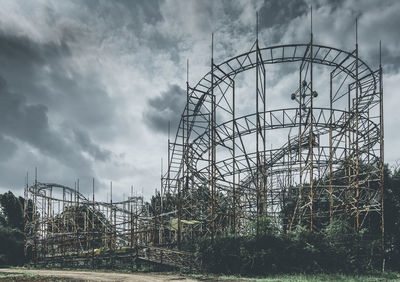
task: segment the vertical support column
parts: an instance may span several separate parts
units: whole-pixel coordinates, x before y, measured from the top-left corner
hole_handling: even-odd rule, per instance
[[[66,246],[66,239],[65,235],[66,229],[65,230],[66,223],[65,206],[65,201],[66,197],[65,192],[65,188],[63,188],[62,208],[62,243],[61,241],[62,247],[62,252],[63,260],[65,260]]]
[[[179,251],[181,248],[181,240],[182,232],[181,228],[182,212],[182,207],[183,203],[182,198],[184,197],[185,183],[185,171],[186,159],[185,154],[186,156],[185,141],[185,125],[186,121],[185,114],[185,109],[184,111],[181,118],[182,122],[182,174],[181,179],[178,180],[178,229],[177,246]],[[186,107],[187,105],[187,100],[186,102]]]
[[[155,189],[154,200],[153,207],[154,225],[152,235],[153,246],[156,246],[157,242],[157,232],[158,218],[157,220],[158,214],[156,213],[158,213],[157,209],[158,209],[157,189]]]
[[[48,254],[51,246],[51,242],[50,229],[50,210],[51,202],[50,204],[51,199],[50,190],[49,193],[48,197],[45,198],[45,202],[46,208],[45,206],[46,211],[45,232],[47,233],[45,237],[46,239],[46,245],[44,251],[44,257]],[[45,191],[45,195],[47,196],[47,194]],[[73,244],[72,242],[71,245]]]
[[[313,145],[314,138],[313,133],[313,43],[312,20],[312,6],[311,8],[311,30],[310,53],[310,89],[311,93],[310,98],[310,112],[309,114],[310,118],[309,125],[310,123],[309,145],[309,150],[310,166],[309,170],[310,182],[310,230],[313,230],[313,213],[314,191],[314,177],[313,173],[314,167],[314,163],[313,156],[314,158]]]
[[[170,193],[170,183],[171,185],[170,176],[171,162],[170,145],[171,144],[170,139],[170,121],[168,121],[168,160],[167,177],[167,206],[169,203],[169,201],[168,201]]]
[[[33,200],[34,198],[33,205],[33,216],[32,214],[33,222],[33,227],[34,245],[34,249],[33,253],[34,259],[34,266],[36,267],[37,265],[38,255],[37,251],[38,247],[37,239],[38,235],[38,231],[37,229],[38,223],[37,221],[39,220],[37,214],[37,193],[38,189],[37,184],[37,169],[35,166],[35,180],[34,193]]]
[[[130,243],[131,253],[132,251],[134,239],[134,230],[133,213],[133,202],[132,204],[133,198],[133,186],[132,184],[131,189],[129,203],[130,218],[129,219],[130,225],[129,223],[130,235]]]
[[[48,249],[51,249],[52,252],[54,249],[54,237],[53,239],[54,230],[52,222],[53,222],[52,211],[52,203],[53,199],[52,194],[52,187],[51,187],[49,192],[48,205],[48,214],[47,219],[48,217],[47,224],[47,234],[48,234],[47,238],[50,238],[48,244],[50,245]],[[75,224],[76,219],[75,218],[75,212],[73,218]],[[74,241],[72,241],[72,246],[74,243]],[[48,251],[48,253],[50,253],[49,250]],[[51,233],[50,231],[51,229]]]
[[[330,217],[330,221],[332,221],[333,217],[333,186],[332,188],[333,180],[333,156],[332,141],[333,135],[332,137],[333,123],[333,102],[332,91],[333,93],[332,86],[333,74],[331,71],[330,76],[330,112],[329,133],[329,168],[330,172],[329,177],[329,189],[330,211],[329,213]]]
[[[24,207],[23,212],[24,210],[24,255],[27,262],[28,260],[28,232],[29,232],[28,228],[29,224],[28,210],[28,200],[29,202],[28,195],[29,191],[28,182],[28,174],[27,172],[26,179],[26,185],[24,191]]]
[[[301,207],[302,203],[303,177],[303,170],[302,149],[302,125],[303,119],[302,115],[303,103],[304,97],[303,99],[302,84],[302,65],[300,66],[299,75],[299,117],[298,138],[298,150],[299,172],[299,187],[298,198],[291,222],[290,229],[291,230],[293,223],[294,222],[297,210]],[[304,60],[302,63],[303,64]]]
[[[92,182],[92,227],[91,225],[92,240],[91,245],[92,243],[92,268],[94,268],[94,257],[95,239],[95,231],[97,234],[98,230],[95,230],[95,215],[96,211],[95,204],[95,180],[93,177]],[[96,237],[98,237],[97,235]]]
[[[190,168],[189,159],[189,88],[189,60],[187,60],[187,69],[186,90],[186,119],[185,117],[186,123],[186,133],[185,138],[186,136],[185,143],[185,156],[186,170],[186,174],[184,177],[185,193],[191,194],[189,192],[189,166]]]
[[[271,205],[270,210],[272,215],[274,212],[274,204],[273,191],[272,186],[273,188],[273,166],[270,166],[270,174],[269,178],[270,184],[270,199]],[[271,143],[270,156],[271,161],[272,159],[272,145]]]
[[[379,54],[380,52],[379,79],[379,88],[380,92],[379,107],[380,129],[380,161],[379,166],[380,176],[379,187],[380,185],[381,203],[381,246],[383,255],[385,254],[384,237],[385,233],[384,224],[384,128],[383,95],[383,72],[381,60],[381,43],[380,41]],[[383,271],[384,269],[385,258],[383,256]]]
[[[259,115],[259,62],[259,56],[258,33],[258,12],[256,18],[256,94],[256,149],[256,182],[255,180],[256,188],[255,186],[256,192],[256,236],[258,236],[260,231],[259,230],[260,205],[260,191],[259,172],[261,164],[260,158],[259,145],[260,124]]]
[[[257,12],[256,33],[256,168],[256,180],[255,182],[256,186],[257,216],[256,221],[257,227],[256,234],[259,234],[259,217],[265,216],[266,212],[266,171],[265,167],[266,155],[266,140],[265,136],[266,132],[265,121],[266,99],[265,101],[266,83],[265,68],[259,47],[258,30],[258,14]],[[260,121],[262,117],[263,122]]]
[[[356,101],[355,99],[356,107],[356,117],[355,121],[356,125],[355,124],[356,134],[356,153],[355,151],[356,159],[356,211],[356,227],[357,233],[359,230],[359,110],[358,106],[359,102],[359,71],[358,50],[358,41],[357,22],[357,18],[356,20]]]
[[[289,226],[289,231],[291,231],[294,222],[296,218],[297,211],[302,205],[302,198],[303,180],[302,173],[303,175],[302,150],[302,134],[303,134],[302,130],[303,114],[302,110],[305,97],[303,97],[303,91],[305,94],[305,87],[303,90],[302,73],[304,61],[304,57],[299,69],[299,98],[298,121],[298,134],[297,138],[298,154],[299,176],[299,186],[297,202],[295,206]],[[308,52],[308,49],[305,51]]]
[[[47,245],[45,242],[45,232],[46,212],[46,191],[44,191],[44,195],[41,195],[41,218],[40,223],[41,221],[40,228],[40,244],[41,252],[40,250],[42,262],[43,264],[44,260]]]
[[[110,264],[112,268],[113,266],[113,241],[114,237],[113,230],[113,209],[112,192],[112,180],[110,183],[110,243],[109,254]]]
[[[117,217],[116,219],[117,213],[117,205],[115,202],[116,208],[115,206],[113,216],[114,216],[113,233],[113,253],[115,254],[117,246],[116,241],[117,243]],[[113,267],[114,267],[116,260],[116,255],[113,261]]]
[[[164,212],[163,205],[163,199],[164,195],[163,190],[163,182],[162,184],[163,178],[163,160],[161,157],[161,174],[160,199],[160,219],[159,238],[159,244],[163,244],[164,242],[163,236],[164,232],[164,228],[163,213]]]
[[[179,251],[181,248],[181,180],[178,180],[178,204],[177,202],[178,208],[178,218],[177,235],[177,246]]]
[[[267,179],[266,166],[265,168],[266,160],[266,72],[264,64],[263,66],[263,135],[262,133],[263,139],[263,168],[262,172],[263,181],[262,179],[263,195],[263,210],[262,212],[265,217],[267,214],[267,182],[266,184]],[[273,186],[270,187],[270,188],[272,192]],[[272,205],[272,198],[271,200],[271,207]],[[260,56],[261,58],[261,54],[260,52]]]
[[[213,46],[214,36],[212,33],[211,54],[211,111],[211,167],[211,234],[212,240],[214,240],[215,232],[215,226],[216,212],[215,207],[216,185],[216,144],[215,140],[216,136],[216,98],[214,92],[214,69]]]
[[[170,143],[170,121],[168,121],[168,154],[167,159],[168,157],[167,172],[167,187],[166,200],[167,210],[169,210],[170,206],[172,203],[170,197],[171,182],[170,177],[171,164]],[[168,242],[170,242],[169,239]]]
[[[54,212],[54,207],[55,201],[53,199],[53,195],[52,190],[53,192],[53,188],[52,186],[50,191],[52,200],[51,215],[51,227],[52,233],[51,231],[52,244],[51,242],[52,248],[52,256],[56,255],[55,254],[55,249],[54,245],[55,239],[55,226],[54,219],[55,221]]]
[[[133,208],[133,186],[132,184],[131,188],[129,204],[130,216],[130,247],[131,259],[133,263],[133,255],[134,237],[134,230],[135,232],[134,225]]]
[[[353,203],[353,192],[351,188],[352,186],[352,176],[353,156],[351,138],[352,127],[351,125],[353,121],[351,102],[351,85],[349,85],[348,88],[348,117],[347,146],[346,151],[348,152],[347,155],[348,156],[347,163],[347,185],[348,185],[347,189],[348,195],[347,200],[348,198],[348,203],[347,203],[349,215],[353,214],[352,213],[352,207],[350,203]]]
[[[233,206],[232,227],[232,232],[235,236],[236,234],[236,222],[237,210],[236,212],[237,205],[237,201],[236,180],[236,140],[235,136],[236,132],[235,127],[236,127],[235,120],[236,116],[235,115],[235,82],[236,81],[232,80],[232,158],[233,156],[232,163],[232,178]]]
[[[75,235],[73,240],[72,241],[74,252],[77,253],[79,252],[79,236],[77,232],[78,231],[78,227],[77,223],[79,218],[79,211],[77,208],[77,183],[75,180],[74,185],[74,189],[73,212],[73,222],[72,233],[73,231]],[[52,195],[52,190],[51,193]],[[53,244],[53,239],[52,242]]]
[[[80,186],[79,179],[78,177],[77,182],[77,189],[76,202],[78,214],[78,220],[80,220],[81,215],[82,217],[82,212],[80,208],[80,189],[79,184]],[[80,236],[81,228],[79,224],[78,223],[76,228],[77,240],[77,249],[79,249],[81,243],[80,240]],[[54,219],[54,214],[53,217]]]

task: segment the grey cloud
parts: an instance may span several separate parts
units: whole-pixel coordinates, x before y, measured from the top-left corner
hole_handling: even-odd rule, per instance
[[[75,137],[75,141],[81,146],[81,149],[89,154],[96,160],[102,161],[106,161],[110,159],[111,155],[111,152],[107,150],[101,149],[98,145],[94,144],[88,133],[85,132],[78,129],[74,129],[73,132]]]
[[[259,22],[260,28],[269,28],[278,25],[286,25],[294,18],[308,12],[309,7],[304,0],[289,0],[283,1],[265,0],[259,12]]]
[[[90,126],[94,131],[98,128],[111,127],[115,111],[114,103],[110,98],[99,78],[96,74],[95,70],[91,73],[77,73],[75,66],[71,63],[72,53],[68,42],[62,40],[58,43],[37,43],[26,37],[0,33],[0,64],[8,67],[0,69],[0,75],[4,77],[10,90],[17,93],[26,93],[27,103],[46,105],[48,111],[57,113],[80,125]]]
[[[160,7],[161,0],[154,0],[136,1],[124,0],[112,1],[112,2],[105,0],[95,0],[91,1],[74,1],[80,6],[87,6],[87,12],[91,12],[100,16],[105,20],[118,24],[129,19],[124,17],[131,14],[130,20],[132,24],[136,23],[140,27],[147,22],[152,24],[160,20],[161,16]]]
[[[28,38],[24,36],[20,36],[8,34],[0,31],[0,46],[1,56],[2,60],[11,59],[13,60],[14,64],[32,66],[32,64],[43,63],[56,57],[65,56],[70,55],[70,51],[68,46],[66,42],[62,41],[58,44],[52,43],[44,43],[41,45],[34,42]]]
[[[73,67],[68,61],[72,55],[69,44],[62,40],[58,43],[37,43],[25,36],[18,36],[4,33],[0,31],[0,65],[5,66],[0,69],[0,130],[0,156],[3,161],[11,159],[10,167],[5,166],[4,171],[9,174],[13,165],[23,170],[29,168],[18,166],[23,164],[20,159],[21,155],[16,153],[20,146],[16,144],[21,142],[38,150],[38,155],[30,155],[34,158],[24,163],[29,166],[44,165],[46,157],[58,165],[51,168],[58,171],[67,171],[72,175],[62,177],[61,182],[65,182],[68,177],[83,176],[94,176],[93,163],[83,152],[85,152],[95,160],[104,162],[110,160],[111,152],[103,149],[94,142],[91,136],[79,130],[72,131],[72,136],[63,129],[58,129],[51,117],[61,118],[60,123],[65,119],[70,123],[85,126],[91,126],[94,130],[111,124],[113,120],[113,106],[101,83],[95,75],[80,75],[74,71]],[[10,181],[9,177],[1,177],[0,186],[9,185]]]
[[[110,37],[121,39],[126,38],[126,47],[133,49],[137,47],[137,43],[152,43],[147,47],[154,48],[159,48],[161,43],[167,42],[172,45],[173,39],[167,39],[161,34],[148,33],[144,29],[145,25],[154,25],[163,20],[160,8],[161,0],[134,1],[122,0],[117,1],[95,0],[93,1],[77,1],[76,5],[82,9],[76,13],[84,23],[88,21],[87,16],[89,13],[91,16],[89,20],[91,24],[102,25],[106,27],[103,31],[103,39]]]
[[[74,148],[67,140],[63,139],[63,135],[51,128],[49,122],[47,114],[47,107],[39,104],[33,105],[27,104],[27,99],[22,95],[17,93],[13,93],[8,90],[5,80],[1,78],[0,89],[0,120],[2,120],[0,128],[3,135],[18,139],[31,145],[39,150],[44,154],[56,159],[66,164],[71,167],[75,167],[87,170],[90,169],[90,165],[86,159],[78,152]]]
[[[4,161],[6,161],[12,157],[16,151],[17,150],[17,146],[13,141],[8,138],[6,138],[2,135],[0,135],[0,159]]]
[[[186,91],[176,84],[171,84],[173,85],[169,85],[167,90],[163,92],[159,96],[148,100],[148,106],[147,110],[143,113],[143,119],[150,129],[157,132],[167,132],[168,125],[168,121],[172,122],[171,123],[171,132],[174,132],[178,124],[182,113],[184,109],[186,97]]]
[[[70,50],[68,46],[65,42],[55,43],[47,43],[39,44],[31,40],[25,36],[18,36],[10,34],[6,34],[0,31],[0,65],[7,66],[0,69],[0,74],[8,83],[10,90],[22,93],[27,92],[33,92],[37,95],[29,95],[27,98],[33,102],[48,99],[47,91],[44,90],[41,84],[41,80],[38,79],[44,67],[52,67],[56,70],[62,59],[70,56]]]

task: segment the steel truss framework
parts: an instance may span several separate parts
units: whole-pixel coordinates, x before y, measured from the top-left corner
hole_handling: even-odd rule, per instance
[[[161,178],[161,193],[151,205],[152,211],[142,203],[144,198],[132,195],[124,202],[100,202],[90,199],[79,193],[79,181],[74,189],[61,185],[36,182],[25,190],[25,251],[36,264],[58,263],[76,265],[114,265],[121,262],[132,263],[134,257],[166,264],[189,268],[193,266],[191,254],[174,250],[180,248],[183,241],[199,237],[213,238],[218,234],[229,232],[240,236],[252,232],[259,233],[260,219],[267,217],[284,231],[288,231],[302,224],[318,230],[325,223],[335,218],[345,218],[352,222],[356,231],[367,224],[372,215],[380,220],[383,244],[384,233],[383,210],[383,100],[382,67],[374,71],[358,57],[358,43],[354,51],[350,52],[331,47],[313,44],[312,35],[310,43],[283,45],[259,48],[258,38],[249,51],[217,65],[211,55],[211,70],[194,86],[187,85],[187,98],[175,138],[168,141],[168,170]],[[298,86],[288,98],[293,100],[294,106],[289,108],[271,108],[266,83],[268,65],[293,63],[298,68]],[[254,109],[248,113],[237,114],[236,85],[239,75],[254,72],[255,89],[248,89]],[[329,70],[328,84],[329,96],[327,105],[316,106],[317,93],[313,71],[317,64]],[[275,131],[286,130],[287,138],[272,148],[267,147]]]
[[[79,180],[74,188],[52,183],[39,183],[36,179],[34,185],[25,188],[25,205],[24,209],[25,223],[25,255],[31,259],[31,263],[36,266],[43,265],[82,267],[88,268],[132,266],[137,259],[155,262],[182,268],[194,269],[192,255],[188,253],[159,248],[153,245],[155,233],[154,218],[150,216],[149,206],[144,204],[143,197],[131,194],[126,200],[119,202],[112,202],[112,182],[110,186],[110,202],[95,201],[94,192],[94,178],[93,181],[93,195],[91,200],[79,192]]]
[[[182,240],[196,236],[208,236],[212,238],[217,234],[229,232],[240,235],[258,231],[260,218],[268,217],[285,232],[299,225],[307,225],[312,230],[335,218],[345,218],[352,222],[356,231],[366,225],[371,214],[379,217],[382,233],[382,245],[384,236],[383,207],[383,100],[382,67],[374,71],[358,57],[358,46],[351,52],[312,43],[312,34],[310,43],[283,45],[260,48],[257,40],[249,51],[217,65],[211,58],[211,70],[193,88],[187,81],[187,100],[174,141],[168,140],[168,171],[162,178],[162,192],[167,197],[177,197],[176,210],[179,224],[175,243],[179,246]],[[267,93],[266,81],[268,65],[290,63],[298,65],[298,87],[290,97],[297,105],[292,108],[271,109]],[[236,90],[235,83],[238,75],[249,71],[255,73],[255,89],[247,91],[254,94],[254,111],[238,116],[236,112]],[[316,92],[313,70],[318,65],[329,69],[329,85],[324,86],[329,90],[328,105],[315,107]],[[268,138],[281,129],[288,129],[287,140],[274,149],[267,147]],[[192,220],[198,223],[189,230],[182,227],[182,220]]]

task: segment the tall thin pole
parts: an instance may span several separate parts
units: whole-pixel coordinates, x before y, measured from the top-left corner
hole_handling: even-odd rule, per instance
[[[236,180],[236,153],[235,146],[236,148],[235,127],[235,121],[236,123],[235,116],[235,82],[236,81],[232,80],[232,92],[233,90],[232,97],[232,142],[233,168],[233,184],[232,182],[233,188],[233,224],[232,222],[233,227],[232,230],[234,235],[236,235],[236,216],[237,210],[236,212],[237,205],[237,201]]]
[[[91,227],[92,231],[92,268],[94,268],[94,246],[95,240],[94,235],[95,237],[95,232],[99,232],[95,230],[95,211],[96,213],[95,206],[95,180],[93,177],[92,182],[92,229]]]
[[[163,244],[164,223],[163,222],[163,215],[162,215],[164,211],[163,210],[163,196],[164,198],[163,191],[163,185],[162,181],[163,177],[163,158],[161,158],[161,179],[160,196],[160,221],[159,238],[159,243],[162,244]]]
[[[332,85],[333,75],[331,72],[330,77],[330,121],[329,126],[330,124],[329,131],[329,167],[330,171],[329,180],[329,187],[330,207],[330,221],[332,221],[333,217],[333,186],[332,188],[333,182],[333,150],[332,146],[333,146],[332,142],[333,126],[333,92]]]
[[[189,90],[190,89],[189,82],[189,61],[187,58],[187,67],[186,88],[186,130],[185,151],[185,155],[186,171],[185,180],[184,178],[185,184],[185,193],[191,194],[189,192],[189,166],[190,168],[189,161],[189,129],[190,131],[189,124],[189,101],[190,97]],[[185,199],[185,198],[186,197],[182,198]]]
[[[167,192],[166,199],[167,205],[169,208],[170,202],[170,183],[171,185],[170,177],[171,163],[170,146],[170,121],[168,121],[168,158],[167,163],[168,161],[167,168]]]
[[[37,234],[38,230],[37,229],[37,225],[38,225],[36,221],[38,220],[37,215],[37,167],[35,167],[35,184],[34,191],[33,216],[32,214],[34,225],[34,233],[33,231],[34,237],[34,250],[33,254],[34,258],[34,265],[36,268],[37,264],[37,241]]]
[[[260,190],[259,175],[260,164],[259,141],[260,124],[259,115],[260,117],[259,110],[259,56],[258,33],[258,12],[256,15],[256,94],[256,131],[256,188],[256,235],[259,236],[259,227],[260,205]]]
[[[263,215],[267,215],[267,207],[268,209],[267,202],[267,174],[265,165],[266,161],[266,74],[265,65],[263,68],[263,165],[263,178],[262,182],[263,188]],[[272,201],[273,199],[271,197],[271,208],[272,206]],[[273,187],[271,186],[270,188],[272,193],[272,191]]]
[[[359,72],[358,51],[359,53],[358,46],[358,20],[356,17],[356,123],[355,127],[356,131],[356,227],[357,233],[359,230],[359,110],[358,106],[359,102]]]
[[[383,74],[381,48],[381,40],[379,46],[379,87],[380,97],[379,101],[380,111],[380,183],[381,205],[381,245],[383,256],[383,261],[382,268],[384,272],[385,257],[384,259],[385,250],[384,237],[385,233],[384,224],[384,123],[383,100]]]
[[[26,260],[28,260],[28,252],[27,246],[28,248],[27,242],[28,222],[29,218],[28,217],[28,210],[27,212],[28,206],[28,200],[29,202],[28,195],[29,191],[28,182],[28,171],[26,174],[26,185],[24,191],[24,255]]]
[[[112,180],[110,183],[110,264],[112,268],[113,266],[113,244],[114,236],[113,229],[114,231],[113,222],[113,208],[112,191]]]
[[[211,100],[212,105],[211,124],[211,154],[211,234],[212,240],[214,240],[215,232],[215,198],[216,190],[215,192],[216,185],[215,181],[216,181],[216,151],[215,132],[216,128],[216,98],[214,92],[214,62],[213,51],[214,35],[212,32],[211,53],[211,96],[212,102]]]
[[[310,98],[310,131],[309,140],[310,172],[310,229],[313,230],[313,213],[314,191],[314,181],[313,168],[314,164],[313,155],[313,142],[314,138],[313,133],[313,32],[312,9],[312,5],[311,8],[311,32],[310,37],[311,35],[310,48],[310,89],[311,93]]]
[[[133,254],[132,249],[133,251],[134,234],[134,230],[133,213],[133,185],[131,185],[130,202],[129,200],[130,206],[130,242],[131,254]]]

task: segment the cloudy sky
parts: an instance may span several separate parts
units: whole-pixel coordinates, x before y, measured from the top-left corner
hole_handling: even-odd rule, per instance
[[[217,62],[247,51],[255,40],[255,14],[260,11],[260,46],[290,43],[308,43],[310,6],[313,6],[315,42],[349,50],[354,50],[354,21],[358,16],[359,28],[360,56],[375,70],[378,65],[378,46],[381,39],[384,65],[386,162],[392,164],[399,159],[400,121],[397,111],[400,104],[400,98],[396,86],[400,81],[400,1],[360,1],[297,0],[277,1],[205,1],[183,0],[103,1],[89,0],[71,1],[45,0],[29,1],[1,0],[0,19],[0,192],[10,189],[21,196],[25,174],[29,172],[31,182],[35,166],[41,182],[55,182],[70,186],[79,178],[82,190],[88,193],[92,176],[96,178],[98,196],[105,199],[110,180],[119,198],[128,193],[131,185],[149,197],[159,185],[161,157],[166,161],[168,119],[174,125],[179,119],[185,99],[186,59],[190,60],[190,83],[194,84],[209,70],[211,33],[215,32],[215,56]],[[291,72],[276,77],[273,85],[280,85],[294,77]]]

